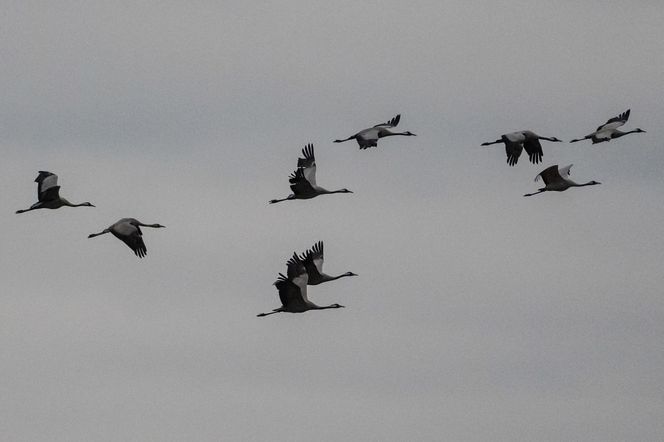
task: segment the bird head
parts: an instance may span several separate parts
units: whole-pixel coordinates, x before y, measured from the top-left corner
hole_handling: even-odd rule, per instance
[[[155,224],[153,225],[152,226],[152,227],[157,228],[165,228],[165,226],[160,224]]]
[[[635,131],[635,132],[642,133],[646,133],[646,131],[640,128],[636,128]]]
[[[590,181],[589,184],[590,185],[597,185],[602,183],[592,180],[594,181]]]
[[[561,140],[556,137],[552,137],[550,141],[555,142],[562,142],[562,140]]]
[[[332,308],[345,308],[345,306],[338,304],[335,303],[330,306]]]
[[[95,206],[89,202],[85,202],[80,204],[82,205],[81,206],[95,207],[97,206]]]
[[[345,275],[346,276],[358,276],[358,275],[354,273],[349,271],[350,272],[346,272]]]
[[[409,131],[407,131],[403,133],[406,135],[409,136],[415,136],[417,135]]]
[[[342,190],[341,188],[341,193],[354,193],[348,189],[344,188]]]

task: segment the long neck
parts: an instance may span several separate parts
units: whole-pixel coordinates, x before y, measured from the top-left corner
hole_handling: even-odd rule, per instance
[[[351,140],[355,138],[357,136],[353,135],[345,139],[340,139],[334,140],[335,143],[339,143]]]
[[[383,133],[382,137],[393,136],[399,135],[406,136],[410,136],[410,133],[406,132],[389,132],[384,134]]]
[[[587,186],[591,185],[595,185],[596,183],[592,181],[590,181],[590,182],[578,184],[579,183],[574,183],[570,186],[579,187]]]
[[[335,304],[331,304],[333,305],[325,306],[321,306],[313,305],[311,309],[321,310],[324,309],[330,309],[339,308],[339,306]]]
[[[633,130],[624,132],[616,130],[611,136],[613,138],[618,138],[628,134],[641,132],[640,131],[636,130]]]
[[[321,279],[326,282],[336,280],[342,278],[342,277],[351,276],[350,274],[346,273],[335,276],[331,276],[326,274],[323,274]]]
[[[558,141],[558,140],[552,137],[547,137],[539,136],[538,138],[542,140],[552,141],[553,142]]]
[[[146,227],[157,228],[162,227],[161,225],[157,223],[155,224],[146,224],[139,222],[138,225],[141,226]]]

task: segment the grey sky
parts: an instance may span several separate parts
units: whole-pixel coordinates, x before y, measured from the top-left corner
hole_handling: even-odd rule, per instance
[[[14,441],[57,440],[517,440],[652,441],[664,439],[663,300],[664,225],[662,119],[664,6],[661,2],[427,1],[315,1],[275,2],[2,2],[0,25],[3,214],[0,218],[0,303],[0,433]],[[327,272],[354,271],[361,276],[310,288],[313,302],[346,304],[347,309],[258,318],[254,315],[280,305],[272,283],[293,250],[301,251],[324,239]],[[523,128],[567,140],[580,137],[627,108],[633,109],[627,127],[649,131],[599,145],[544,142],[544,164],[507,166],[503,147],[481,148],[480,143]],[[319,184],[331,189],[347,187],[356,193],[268,205],[267,200],[288,195],[288,177],[304,144],[315,144]],[[59,174],[62,195],[74,202],[90,201],[98,207],[13,214],[36,201],[34,178],[40,169]],[[113,237],[85,238],[127,215],[168,228],[144,231],[149,256],[140,261]],[[401,127],[419,136],[381,140],[378,148],[360,152],[355,144],[331,142],[399,114]],[[522,198],[539,187],[532,179],[546,166],[571,164],[574,181],[599,180],[603,185]]]

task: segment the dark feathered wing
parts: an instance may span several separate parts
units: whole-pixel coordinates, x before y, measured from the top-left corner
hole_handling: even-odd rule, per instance
[[[57,175],[47,171],[40,171],[37,177],[34,181],[38,183],[38,201],[42,202],[51,201],[59,199],[59,192],[60,186],[57,185],[58,178]]]
[[[314,190],[310,182],[306,178],[304,173],[304,169],[299,168],[291,174],[289,178],[290,186],[291,189],[294,194],[305,194],[313,192]]]
[[[299,257],[294,253],[292,257],[287,262],[287,277],[280,273],[275,285],[278,290],[280,299],[284,307],[304,307],[306,304],[306,293],[303,294],[300,287],[293,280],[300,278],[307,273]],[[304,282],[305,286],[306,288],[306,282]]]
[[[139,258],[145,257],[147,253],[147,250],[144,242],[142,236],[137,235],[130,237],[124,238],[123,240],[134,252]]]
[[[618,127],[624,124],[628,121],[630,115],[631,109],[628,109],[628,110],[617,116],[609,119],[607,122],[599,126],[595,131],[599,131],[607,125],[609,124],[616,123],[621,123],[615,127]]]
[[[305,267],[309,277],[309,284],[317,284],[322,279],[322,269],[324,260],[323,255],[323,242],[319,241],[310,249],[303,254],[300,258]]]
[[[316,185],[316,166],[313,146],[311,143],[303,148],[302,153],[305,158],[298,158],[298,169],[302,169],[303,174],[305,178],[309,183],[312,187]]]
[[[527,153],[528,153],[530,162],[536,164],[541,161],[543,156],[543,152],[541,144],[539,140],[535,138],[531,139],[524,140],[523,146]]]
[[[301,294],[300,288],[281,273],[275,284],[279,294],[279,297],[283,307],[288,306],[292,308],[299,306],[303,308],[305,304]]]
[[[135,225],[130,226],[136,229],[130,229],[129,225],[126,226],[122,225],[117,233],[111,229],[111,233],[126,244],[139,258],[144,258],[148,252],[142,237],[142,232],[139,227]]]
[[[400,114],[397,115],[386,123],[383,123],[375,125],[374,127],[378,127],[383,126],[393,127],[397,126],[400,120]]]
[[[545,184],[548,184],[561,181],[561,177],[558,169],[558,165],[554,165],[547,168],[540,173],[538,177],[541,177]],[[536,179],[537,180],[537,176]]]
[[[313,144],[310,143],[304,147],[302,151],[303,158],[298,158],[298,162],[297,167],[300,168],[304,168],[308,167],[315,166],[315,158]]]
[[[505,149],[507,157],[507,162],[510,166],[514,166],[518,161],[523,149],[522,143],[517,143],[505,141]]]

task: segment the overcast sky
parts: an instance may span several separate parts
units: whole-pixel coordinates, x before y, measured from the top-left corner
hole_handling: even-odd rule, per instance
[[[0,122],[1,164],[0,265],[0,434],[12,441],[280,440],[653,441],[664,439],[664,234],[663,166],[664,4],[660,1],[316,1],[4,1],[0,18]],[[325,241],[325,270],[332,275],[354,270],[359,276],[309,288],[310,299],[319,304],[342,303],[346,309],[255,317],[280,305],[273,282],[293,251],[303,251],[319,240]],[[524,154],[515,168],[507,165],[503,146],[479,147],[507,132],[526,129],[567,141],[582,136],[630,107],[629,129],[640,127],[648,131],[598,145],[543,142],[544,163],[533,166]],[[319,184],[329,189],[348,188],[355,192],[269,205],[268,200],[289,195],[288,179],[303,145],[315,143]],[[74,202],[90,201],[98,207],[13,213],[35,202],[37,170],[58,173],[62,196]],[[86,239],[124,216],[166,225],[167,229],[143,229],[149,256],[141,260],[112,235]],[[572,180],[599,180],[602,185],[522,198],[541,186],[532,180],[545,166],[572,164]],[[378,147],[361,152],[355,143],[331,143],[401,113],[400,127],[419,136],[382,139]]]

